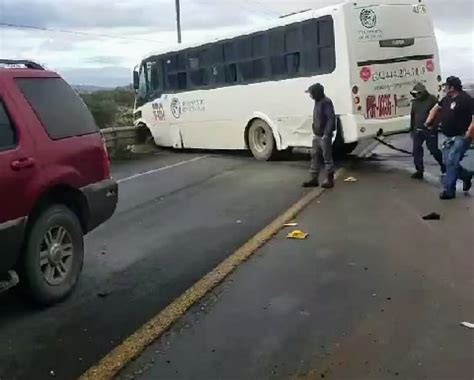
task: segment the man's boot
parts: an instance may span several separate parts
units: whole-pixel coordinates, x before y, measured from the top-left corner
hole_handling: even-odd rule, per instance
[[[463,179],[463,191],[465,192],[469,192],[472,187],[472,174],[467,177],[468,178]]]
[[[319,187],[319,183],[318,176],[313,176],[312,179],[306,182],[304,182],[302,186],[305,188],[318,187]]]
[[[416,172],[412,174],[411,178],[413,179],[422,180],[424,179],[424,172],[422,171],[416,171]]]
[[[334,187],[334,172],[329,172],[326,181],[322,184],[322,188],[326,189],[330,189]]]

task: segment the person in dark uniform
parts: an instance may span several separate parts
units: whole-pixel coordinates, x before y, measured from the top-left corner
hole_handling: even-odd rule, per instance
[[[442,133],[447,137],[443,145],[443,162],[446,167],[446,174],[443,181],[443,191],[440,195],[441,199],[446,200],[455,198],[456,194],[456,183],[459,178],[463,181],[463,191],[469,191],[472,186],[472,173],[464,169],[460,164],[474,137],[474,101],[472,97],[463,90],[462,83],[458,77],[450,76],[446,81],[446,87],[447,95],[437,104],[433,108],[425,124],[429,128],[433,128],[433,122],[440,115]]]
[[[332,140],[336,125],[336,118],[333,103],[325,94],[324,87],[318,83],[313,85],[306,91],[311,97],[315,101],[313,113],[313,138],[311,154],[311,162],[310,173],[312,178],[303,184],[303,187],[319,187],[319,173],[324,165],[327,173],[327,178],[321,186],[327,189],[334,187],[334,182],[335,168],[332,149]]]
[[[426,87],[421,83],[417,83],[414,87],[411,93],[414,98],[412,104],[410,124],[413,143],[413,153],[414,163],[416,171],[411,177],[415,179],[424,179],[424,152],[423,145],[425,142],[428,149],[440,166],[442,174],[446,171],[443,164],[443,160],[441,151],[438,146],[438,133],[437,129],[429,129],[424,126],[430,112],[437,103],[438,99],[427,91]]]

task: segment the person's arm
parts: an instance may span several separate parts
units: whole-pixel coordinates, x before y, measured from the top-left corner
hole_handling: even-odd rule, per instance
[[[472,140],[474,140],[474,114],[472,117],[471,123],[466,133],[466,137]]]
[[[331,136],[334,131],[335,131],[336,121],[336,117],[333,104],[331,101],[327,101],[325,105],[324,110],[326,118],[326,124],[324,127],[324,134],[327,136]]]
[[[433,128],[433,124],[436,119],[441,108],[440,104],[438,103],[432,108],[425,123],[425,125],[427,128],[431,129]]]
[[[472,115],[471,123],[466,133],[466,138],[473,140],[474,140],[474,98],[471,98],[470,101],[471,116]]]
[[[415,112],[414,114],[413,104],[412,104],[410,116],[410,130],[413,131],[415,130]]]

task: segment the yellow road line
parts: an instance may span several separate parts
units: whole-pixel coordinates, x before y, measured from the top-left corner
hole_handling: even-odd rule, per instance
[[[262,246],[283,228],[284,224],[292,220],[315,199],[323,193],[323,189],[314,189],[303,197],[236,251],[181,295],[162,311],[154,317],[108,354],[95,366],[91,368],[81,376],[78,380],[105,380],[112,379],[128,364],[142,353],[146,347],[155,341],[175,323],[184,313],[220,283],[240,265],[256,252]],[[337,172],[340,176],[342,170]]]

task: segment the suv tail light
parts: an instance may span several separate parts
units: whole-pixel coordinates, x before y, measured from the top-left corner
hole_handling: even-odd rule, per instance
[[[103,155],[102,160],[103,169],[104,177],[108,179],[109,177],[110,179],[110,159],[108,151],[107,144],[105,138],[102,138],[103,149],[102,150]]]

